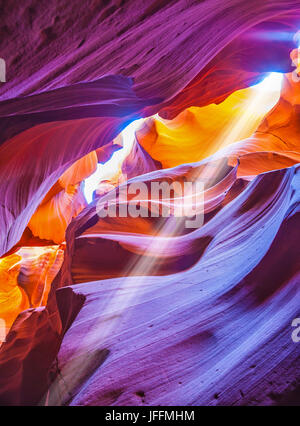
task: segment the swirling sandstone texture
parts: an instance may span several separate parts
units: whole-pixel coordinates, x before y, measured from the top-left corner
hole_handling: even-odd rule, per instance
[[[251,405],[300,404],[299,389],[300,376],[299,347],[291,338],[293,319],[299,316],[299,291],[300,265],[299,248],[300,153],[299,136],[300,89],[294,72],[297,66],[296,33],[300,26],[300,0],[238,0],[104,1],[26,0],[22,2],[1,2],[0,55],[6,62],[6,82],[0,85],[0,326],[4,326],[5,341],[0,345],[0,405]],[[199,228],[185,228],[185,219],[160,217],[165,201],[170,205],[184,200],[180,191],[162,202],[151,195],[152,182],[182,183],[199,179],[205,183],[199,207],[205,221]],[[144,118],[133,136],[132,147],[124,162],[98,188],[90,205],[84,197],[84,181],[96,171],[99,163],[108,163],[126,141],[123,131],[134,120]],[[130,182],[147,190],[139,195],[141,208],[149,214],[138,217],[100,217],[113,190],[120,191]],[[261,93],[257,85],[271,72],[285,73],[281,94]],[[126,206],[133,204],[129,196]]]

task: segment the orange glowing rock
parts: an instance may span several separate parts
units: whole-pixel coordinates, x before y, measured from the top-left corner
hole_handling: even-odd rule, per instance
[[[219,105],[212,104],[202,108],[192,107],[182,112],[174,120],[164,120],[159,118],[152,118],[146,121],[145,125],[137,134],[138,141],[153,158],[161,162],[164,168],[174,167],[181,164],[199,161],[213,154],[221,148],[237,141],[251,136],[266,113],[272,108],[279,98],[279,90],[261,93],[258,85],[234,93]]]
[[[171,167],[202,160],[207,157],[218,158],[227,157],[229,166],[235,166],[239,160],[238,177],[251,178],[261,173],[292,166],[300,161],[298,134],[300,130],[299,121],[296,109],[300,102],[300,87],[294,73],[284,75],[281,91],[277,88],[265,90],[261,84],[234,93],[223,102],[217,105],[212,104],[202,108],[192,107],[182,112],[174,120],[164,120],[157,117],[146,120],[145,124],[137,133],[137,139],[146,151],[156,160],[160,161],[165,169]]]
[[[34,236],[38,236],[39,238],[52,241],[58,244],[65,240],[65,231],[72,218],[78,215],[86,205],[86,203],[79,185],[68,185],[67,189],[60,192],[53,197],[47,202],[41,205],[33,215],[28,225]]]
[[[0,280],[1,284],[0,295],[0,318],[5,321],[6,332],[8,331],[18,314],[29,307],[29,302],[24,290],[17,285],[17,279],[20,269],[21,256],[14,254],[1,259],[0,260]]]
[[[96,170],[98,159],[96,152],[92,152],[75,162],[60,178],[47,194],[39,207],[32,217],[28,225],[34,236],[57,243],[62,243],[65,239],[65,231],[71,220],[79,214],[86,205],[86,203],[80,187],[81,180],[82,181]]]
[[[283,80],[281,96],[277,104],[266,116],[258,127],[253,136],[242,141],[222,151],[221,155],[228,155],[230,165],[235,165],[238,158],[240,163],[238,173],[238,177],[253,176],[268,171],[289,167],[300,162],[299,143],[298,135],[300,130],[298,113],[297,109],[300,102],[300,88],[298,82],[294,81],[293,74],[286,74]]]
[[[1,284],[0,295],[0,317],[5,323],[6,333],[7,333],[20,312],[30,308],[44,306],[46,305],[51,284],[62,264],[63,260],[64,250],[62,246],[45,246],[43,247],[24,247],[18,250],[18,252],[0,259],[0,280]]]
[[[281,97],[277,104],[264,119],[257,130],[260,132],[271,134],[282,141],[286,146],[285,150],[299,152],[299,129],[300,131],[299,119],[297,109],[300,103],[300,86],[298,81],[294,81],[294,76],[292,73],[284,75]]]
[[[48,296],[51,286],[51,284],[62,264],[64,253],[64,246],[46,246],[42,247],[24,247],[19,250],[18,253],[22,257],[20,273],[18,277],[18,283],[26,292],[31,307],[45,306],[47,302]]]
[[[96,151],[92,151],[92,152],[88,154],[74,163],[60,178],[59,181],[60,185],[64,188],[66,188],[70,185],[74,185],[79,183],[94,172],[97,168],[98,158]]]

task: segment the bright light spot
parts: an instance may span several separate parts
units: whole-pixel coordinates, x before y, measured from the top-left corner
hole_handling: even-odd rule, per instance
[[[84,187],[83,192],[86,200],[89,205],[92,202],[93,198],[93,193],[94,191],[97,187],[101,179],[101,170],[102,168],[100,164],[97,164],[97,168],[95,172],[84,181]]]
[[[283,74],[281,73],[273,72],[268,75],[263,81],[253,87],[261,91],[266,92],[273,92],[280,91],[281,89],[283,78]]]
[[[135,139],[135,133],[140,126],[144,119],[140,119],[132,122],[121,132],[123,148],[117,151],[112,155],[111,159],[104,164],[98,164],[95,172],[84,181],[84,187],[83,192],[86,199],[87,203],[91,203],[93,199],[93,194],[103,180],[107,180],[111,179],[118,174],[121,170],[122,164],[123,162],[129,154],[133,146]]]

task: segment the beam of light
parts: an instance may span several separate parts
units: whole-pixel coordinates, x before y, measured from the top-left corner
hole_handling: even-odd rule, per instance
[[[268,74],[262,81],[245,89],[242,89],[231,94],[222,104],[218,105],[212,104],[206,107],[190,107],[190,111],[194,115],[195,125],[198,126],[200,133],[203,126],[205,133],[207,115],[212,117],[212,122],[220,115],[220,119],[223,120],[223,126],[219,128],[213,136],[214,129],[211,130],[211,141],[207,150],[206,156],[214,154],[220,149],[246,138],[252,136],[264,117],[279,101],[282,83],[284,74],[273,72]],[[177,118],[172,121],[162,118],[157,113],[154,117],[158,134],[162,133],[163,149],[167,149],[169,143],[164,142],[164,137],[172,139],[172,135],[171,128],[175,129],[175,141],[178,136],[178,142],[182,138],[184,126],[179,119],[179,129],[176,123]],[[203,153],[202,149],[199,149],[199,155],[196,150],[192,161],[196,162],[204,159]],[[193,134],[193,141],[193,146],[198,142]],[[187,131],[184,138],[188,139]],[[199,133],[200,137],[204,136]],[[232,111],[232,115],[228,114]],[[154,148],[154,156],[156,151]],[[203,116],[204,120],[202,125]]]
[[[84,186],[83,190],[86,201],[89,205],[93,200],[93,195],[98,186],[101,181],[111,179],[119,173],[123,162],[130,152],[132,148],[135,138],[135,132],[140,126],[143,119],[132,121],[121,133],[123,144],[123,148],[113,154],[110,160],[104,164],[98,163],[96,171],[84,181]],[[270,109],[275,105],[278,100],[283,78],[283,74],[275,72],[268,75],[263,81],[251,87],[257,92],[255,94],[260,92],[262,98],[266,93],[274,94],[270,104],[261,103],[255,96],[253,99],[253,104],[248,107],[244,115],[245,119],[240,121],[240,126],[231,126],[233,132],[234,128],[237,137],[238,133],[242,126],[245,126],[251,115],[255,115],[258,109]],[[157,113],[154,118],[158,120],[162,120]],[[223,139],[227,140],[230,137],[225,137],[225,139],[223,134]],[[252,102],[252,96],[249,101]],[[233,136],[231,132],[229,136]]]
[[[250,129],[256,121],[258,117],[261,117],[260,121],[277,103],[280,97],[281,89],[283,78],[283,74],[274,72],[268,75],[263,81],[255,85],[251,86],[252,93],[251,95],[245,104],[243,112],[231,122],[229,124],[224,130],[223,134],[213,143],[215,147],[214,152],[220,151],[222,148],[226,148],[229,145],[240,140],[240,136],[247,128]]]
[[[93,196],[94,192],[98,187],[101,181],[111,179],[116,176],[121,172],[121,168],[122,164],[126,158],[129,154],[133,146],[135,139],[135,132],[140,126],[144,119],[139,119],[130,123],[121,133],[123,148],[115,152],[112,156],[109,161],[104,164],[100,164],[98,163],[96,171],[84,181],[84,185],[83,192],[86,200],[89,205],[93,200]]]
[[[124,322],[129,307],[136,303],[139,291],[143,289],[149,276],[154,276],[158,268],[161,255],[156,256],[152,253],[168,252],[168,248],[176,242],[175,236],[181,228],[185,226],[186,216],[175,222],[171,218],[158,227],[146,249],[139,259],[128,263],[124,276],[118,280],[118,290],[114,292],[109,303],[102,310],[98,320],[94,323],[85,336],[80,342],[71,362],[66,364],[61,374],[64,378],[64,383],[69,394],[73,391],[89,369],[90,360],[82,358],[86,350],[96,347],[105,347],[107,342],[114,333],[120,321]],[[273,105],[267,105],[270,110],[279,100],[282,79],[282,75],[278,73],[270,73],[267,78],[253,87],[253,92],[243,112],[224,132],[221,139],[214,142],[218,149],[224,147],[238,135],[242,127],[246,125],[259,108],[266,108],[266,104],[262,105],[267,94],[271,92]],[[135,131],[140,124],[139,121],[131,123],[122,133],[124,146],[129,153],[135,137]],[[192,177],[199,180],[204,175],[208,179],[220,171],[216,168],[207,171],[205,166],[200,175]],[[55,395],[58,383],[56,379],[48,392],[46,401],[50,393]],[[94,182],[99,182],[100,172]],[[157,114],[154,119],[163,120]]]
[[[97,168],[96,170],[92,175],[85,179],[84,184],[83,192],[86,200],[89,205],[93,200],[93,194],[94,192],[97,188],[101,179],[102,172],[102,168],[101,164],[97,163]]]
[[[256,85],[252,86],[254,88],[259,91],[263,93],[270,92],[280,92],[282,84],[283,79],[283,75],[282,73],[272,72],[261,82]]]

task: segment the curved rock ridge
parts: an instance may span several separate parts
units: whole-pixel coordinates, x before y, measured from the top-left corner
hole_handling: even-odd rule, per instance
[[[203,184],[205,189],[194,212],[203,215],[216,211],[222,204],[226,203],[226,197],[231,188],[236,182],[237,167],[233,168],[228,167],[226,159],[213,162],[194,163],[171,169],[155,171],[132,179],[118,187],[118,191],[122,194],[122,188],[129,189],[131,184],[136,185],[137,196],[128,195],[128,203],[125,217],[118,214],[119,208],[123,203],[121,196],[116,198],[117,209],[115,217],[110,217],[108,209],[108,216],[102,218],[102,211],[106,209],[111,197],[111,191],[97,199],[76,218],[72,222],[68,228],[66,236],[67,248],[65,255],[65,260],[60,277],[62,286],[64,282],[75,283],[118,276],[125,276],[133,273],[131,265],[138,263],[145,253],[157,261],[161,258],[162,268],[157,270],[153,269],[152,274],[164,274],[184,268],[190,263],[189,257],[195,261],[209,240],[209,235],[197,244],[193,235],[185,227],[185,222],[188,218],[181,209],[178,216],[174,216],[175,207],[185,203],[184,181],[195,182],[199,181]],[[174,195],[170,194],[168,199],[162,199],[160,195],[154,199],[151,190],[153,183],[161,184],[164,182],[170,185],[181,182],[179,188],[175,186]],[[130,206],[138,204],[139,217],[130,217]],[[163,218],[163,205],[170,208],[171,218]],[[144,191],[140,191],[140,182],[147,190],[148,199],[144,199]],[[134,272],[135,275],[143,275],[145,271],[140,271],[138,267]],[[186,257],[187,265],[179,259]],[[175,247],[170,252],[169,246]],[[237,191],[233,189],[232,192],[236,195]],[[114,262],[117,257],[118,263]]]

